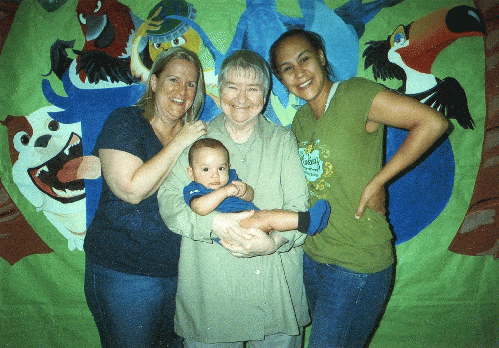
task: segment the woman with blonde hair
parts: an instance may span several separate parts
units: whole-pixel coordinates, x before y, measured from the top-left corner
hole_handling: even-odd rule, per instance
[[[94,317],[103,347],[182,347],[182,339],[173,333],[173,321],[177,283],[177,269],[180,252],[180,237],[169,230],[160,217],[157,199],[157,191],[185,148],[206,133],[206,125],[201,121],[196,121],[203,108],[205,89],[201,63],[195,54],[181,47],[177,47],[160,54],[152,67],[144,94],[135,106],[119,108],[112,112],[106,121],[96,143],[93,154],[100,157],[103,177],[103,185],[99,205],[94,218],[88,230],[84,244],[86,255],[85,293],[88,305]]]

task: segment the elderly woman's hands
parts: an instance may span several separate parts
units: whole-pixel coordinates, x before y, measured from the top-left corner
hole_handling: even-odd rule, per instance
[[[245,229],[239,227],[235,229],[228,227],[227,232],[231,239],[230,243],[221,239],[220,244],[225,248],[233,255],[237,257],[252,257],[272,254],[283,245],[289,241],[287,239],[277,234],[273,234],[269,235],[261,230],[255,228]]]
[[[232,238],[228,232],[227,232],[229,228],[235,229],[239,229],[239,222],[253,215],[254,211],[243,211],[245,212],[233,213],[220,213],[215,216],[213,220],[212,227],[212,232],[221,240],[228,241],[232,241]]]
[[[233,255],[239,257],[251,257],[272,254],[289,240],[277,234],[269,235],[261,230],[254,228],[246,229],[239,226],[240,221],[253,215],[254,211],[245,211],[238,213],[220,213],[215,216],[212,226],[212,232],[218,236],[220,240],[220,244],[225,248]]]

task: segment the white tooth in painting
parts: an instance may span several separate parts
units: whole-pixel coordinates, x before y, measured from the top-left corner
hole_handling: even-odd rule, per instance
[[[49,172],[49,170],[47,166],[46,165],[44,166],[37,171],[36,176],[38,177],[42,171]]]

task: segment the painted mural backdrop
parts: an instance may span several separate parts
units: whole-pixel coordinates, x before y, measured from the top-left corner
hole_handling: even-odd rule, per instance
[[[296,26],[322,34],[336,82],[359,75],[376,81],[433,107],[449,118],[453,129],[424,158],[389,186],[389,218],[394,232],[397,257],[397,279],[391,300],[371,345],[375,347],[423,346],[428,347],[494,347],[499,345],[499,276],[497,259],[499,255],[497,206],[499,201],[497,159],[497,77],[497,34],[499,6],[492,1],[410,0],[236,0],[122,0],[25,0],[0,3],[0,12],[4,19],[0,28],[0,42],[4,42],[0,57],[0,234],[0,345],[5,347],[38,346],[98,347],[98,336],[83,296],[84,254],[82,244],[99,199],[101,183],[100,163],[90,152],[108,114],[117,107],[134,104],[144,89],[143,84],[159,51],[182,45],[198,53],[203,64],[207,88],[206,104],[201,118],[208,122],[219,113],[216,79],[222,60],[233,51],[241,48],[254,50],[268,60],[268,48],[281,33]],[[289,94],[275,78],[266,116],[275,123],[288,127],[302,101]],[[388,127],[386,142],[386,159],[390,158],[404,139],[406,132]]]

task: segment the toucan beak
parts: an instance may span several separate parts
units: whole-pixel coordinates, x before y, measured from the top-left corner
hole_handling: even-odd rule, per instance
[[[417,71],[430,74],[432,65],[440,52],[456,40],[462,37],[485,36],[485,27],[481,14],[474,8],[465,5],[444,9],[433,12],[411,24],[408,33],[409,45],[398,49],[397,51],[405,64],[409,67]]]

